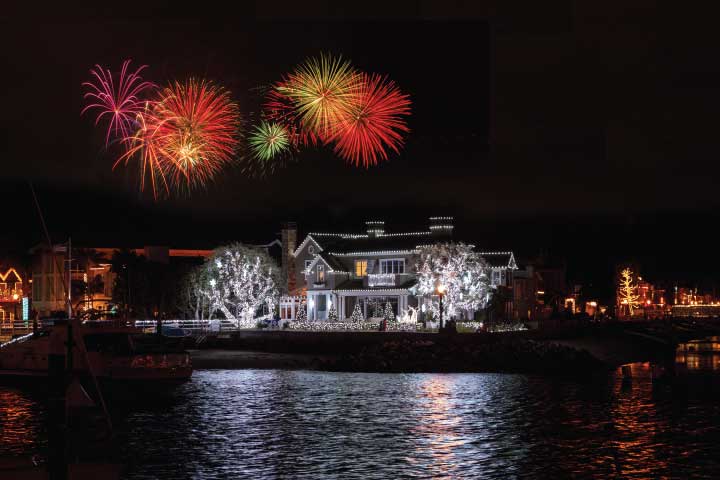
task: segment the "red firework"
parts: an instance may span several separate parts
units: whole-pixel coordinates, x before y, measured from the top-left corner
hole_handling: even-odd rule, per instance
[[[335,141],[335,151],[345,160],[358,166],[362,165],[366,168],[388,158],[386,147],[398,153],[403,143],[403,134],[409,132],[404,117],[410,114],[410,100],[408,95],[402,93],[393,82],[375,74],[370,75],[362,74],[362,80],[356,87],[348,114],[345,115],[337,132],[333,137]]]
[[[227,164],[232,163],[238,145],[239,111],[237,104],[231,101],[229,92],[206,81],[191,80],[183,83],[176,82],[163,90],[160,102],[169,133],[164,140],[164,153],[174,166],[173,177],[175,185],[185,184],[189,187],[204,185]]]
[[[113,76],[109,69],[105,70],[97,64],[90,72],[95,77],[94,82],[84,82],[82,85],[90,90],[83,97],[90,102],[82,109],[81,114],[92,109],[99,110],[95,122],[96,126],[104,117],[110,117],[106,136],[106,147],[109,143],[112,134],[117,138],[127,138],[134,129],[134,123],[137,117],[142,111],[145,103],[141,96],[144,91],[154,89],[155,85],[151,82],[143,81],[139,74],[148,65],[142,65],[132,73],[128,72],[131,60],[126,60],[123,64],[116,83],[113,79]]]
[[[296,106],[291,98],[282,92],[286,88],[286,84],[282,82],[278,82],[271,87],[266,96],[263,111],[263,116],[267,119],[281,124],[285,126],[290,134],[290,138],[294,147],[305,146],[310,144],[317,145],[319,138],[314,133],[303,128],[301,123],[298,118]]]

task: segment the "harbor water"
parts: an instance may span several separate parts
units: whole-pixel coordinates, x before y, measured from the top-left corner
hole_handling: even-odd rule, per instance
[[[720,405],[713,375],[684,386],[652,384],[650,365],[633,364],[631,382],[617,372],[581,380],[505,374],[379,374],[276,370],[199,370],[191,380],[165,393],[141,392],[127,398],[109,398],[119,454],[125,466],[124,479],[325,478],[562,478],[566,477],[627,478],[689,477],[710,478],[720,477]],[[45,407],[41,396],[31,390],[0,387],[0,455],[46,455]]]

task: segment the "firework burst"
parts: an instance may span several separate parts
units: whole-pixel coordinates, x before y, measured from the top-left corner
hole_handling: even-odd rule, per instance
[[[239,144],[238,136],[239,128],[239,110],[237,104],[231,101],[229,93],[224,89],[206,81],[191,80],[183,83],[177,82],[162,90],[158,104],[159,117],[163,123],[160,150],[164,160],[163,164],[176,187],[190,190],[199,186],[205,186],[221,169],[234,161],[236,150]]]
[[[378,75],[362,74],[361,81],[356,84],[349,106],[333,136],[335,143],[335,151],[345,160],[358,166],[362,165],[366,168],[388,158],[386,148],[390,148],[398,154],[403,142],[403,134],[409,131],[404,117],[410,114],[410,99],[397,88],[394,83]]]
[[[281,84],[277,86],[277,90],[293,102],[297,118],[301,123],[303,128],[311,132],[324,141],[333,136],[336,128],[347,113],[351,103],[359,78],[359,74],[351,65],[349,61],[324,55],[317,58],[311,58],[301,65]]]
[[[256,127],[248,138],[248,145],[252,148],[254,156],[259,160],[267,162],[283,154],[288,153],[291,145],[290,135],[286,127],[280,124],[263,121]]]
[[[106,146],[109,145],[111,136],[118,138],[127,138],[134,129],[134,123],[138,115],[142,112],[145,102],[141,97],[143,93],[148,93],[155,88],[154,83],[142,80],[140,72],[148,66],[142,65],[133,72],[129,71],[131,61],[126,59],[115,82],[109,69],[104,69],[98,65],[90,71],[95,80],[81,84],[90,90],[84,94],[84,98],[89,102],[80,113],[83,114],[90,109],[98,111],[95,122],[96,125],[106,118],[109,120],[106,136]]]
[[[247,145],[250,151],[243,159],[243,169],[245,173],[260,177],[272,172],[292,159],[292,154],[296,147],[293,135],[288,127],[280,123],[262,120],[250,132],[247,138]]]
[[[147,102],[143,111],[136,116],[137,129],[134,134],[123,139],[126,146],[125,152],[115,162],[113,169],[121,163],[127,164],[134,158],[138,159],[140,174],[140,189],[144,192],[147,176],[149,179],[154,199],[158,199],[158,187],[162,187],[166,195],[170,192],[166,174],[172,169],[168,168],[173,161],[164,155],[164,146],[171,133],[168,123],[168,117],[161,112],[161,104]]]
[[[297,148],[301,146],[311,145],[317,145],[319,138],[311,131],[305,129],[299,120],[296,108],[292,99],[282,91],[287,91],[288,86],[284,83],[278,83],[270,88],[267,93],[263,110],[263,117],[267,120],[273,123],[279,124],[285,127],[292,145]]]

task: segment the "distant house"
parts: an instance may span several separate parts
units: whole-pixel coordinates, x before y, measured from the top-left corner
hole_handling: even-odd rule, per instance
[[[21,310],[22,306],[22,299],[26,294],[24,288],[24,281],[22,276],[14,266],[4,266],[0,263],[0,327],[4,327],[15,320],[22,318]]]
[[[386,232],[384,221],[367,221],[365,231],[357,233],[309,233],[297,247],[291,244],[283,245],[290,266],[283,265],[283,271],[287,273],[287,289],[291,296],[281,302],[281,318],[294,319],[298,302],[305,302],[308,321],[325,321],[333,304],[340,320],[350,317],[357,303],[366,318],[373,318],[377,303],[384,307],[389,303],[395,315],[403,313],[410,307],[418,308],[421,304],[416,294],[416,264],[418,260],[418,247],[435,243],[451,241],[454,227],[452,217],[431,217],[428,226],[421,230],[410,232]],[[512,272],[517,268],[513,252],[480,252],[491,267],[490,277],[493,286],[510,286],[512,282]],[[296,232],[283,232],[283,241],[296,238]]]

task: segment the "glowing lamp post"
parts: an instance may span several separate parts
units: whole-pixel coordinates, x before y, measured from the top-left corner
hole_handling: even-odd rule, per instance
[[[441,331],[443,327],[443,299],[446,289],[446,288],[443,284],[439,284],[436,290],[439,297],[439,331]]]

